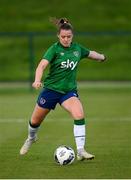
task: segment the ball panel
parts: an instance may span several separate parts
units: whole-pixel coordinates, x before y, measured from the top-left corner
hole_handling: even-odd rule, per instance
[[[61,165],[65,165],[70,164],[74,161],[75,157],[75,155],[74,151],[71,147],[63,145],[64,146],[59,146],[56,150],[54,154],[54,156],[55,162],[56,162]]]

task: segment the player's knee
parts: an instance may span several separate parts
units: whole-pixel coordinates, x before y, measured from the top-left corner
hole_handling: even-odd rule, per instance
[[[82,113],[74,113],[72,114],[73,118],[77,120],[78,119],[83,119],[84,118],[84,114]]]

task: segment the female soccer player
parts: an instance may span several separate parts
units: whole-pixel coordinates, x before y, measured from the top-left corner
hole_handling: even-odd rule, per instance
[[[88,49],[84,47],[79,44],[72,41],[73,37],[73,30],[72,26],[66,18],[61,19],[56,19],[54,21],[58,28],[58,32],[57,34],[59,41],[55,43],[47,50],[39,64],[36,70],[35,79],[32,85],[35,89],[39,89],[42,85],[41,79],[45,69],[50,63],[50,70],[47,76],[44,81],[44,87],[38,98],[37,103],[34,110],[30,121],[29,122],[28,137],[25,142],[20,151],[20,154],[23,155],[27,153],[31,146],[37,139],[37,131],[40,125],[50,111],[50,110],[55,109],[56,104],[59,103],[65,110],[69,112],[71,116],[74,121],[74,136],[76,144],[77,152],[77,160],[89,159],[93,159],[95,156],[89,153],[85,149],[85,134],[86,136],[85,127],[85,119],[82,105],[77,92],[77,88],[76,77],[77,67],[81,59],[88,58],[96,60],[100,62],[105,61],[105,56],[94,51]]]

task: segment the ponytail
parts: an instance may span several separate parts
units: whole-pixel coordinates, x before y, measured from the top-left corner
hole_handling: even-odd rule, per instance
[[[73,28],[71,24],[70,23],[67,18],[62,18],[58,19],[54,17],[52,17],[50,18],[50,22],[51,22],[57,27],[58,31],[59,34],[62,29],[67,30],[71,30],[73,33]]]

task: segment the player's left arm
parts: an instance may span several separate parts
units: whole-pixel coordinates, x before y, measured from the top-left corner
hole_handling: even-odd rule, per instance
[[[90,51],[88,57],[90,59],[95,60],[100,62],[104,62],[106,59],[105,55],[103,54],[101,54],[95,51]]]

